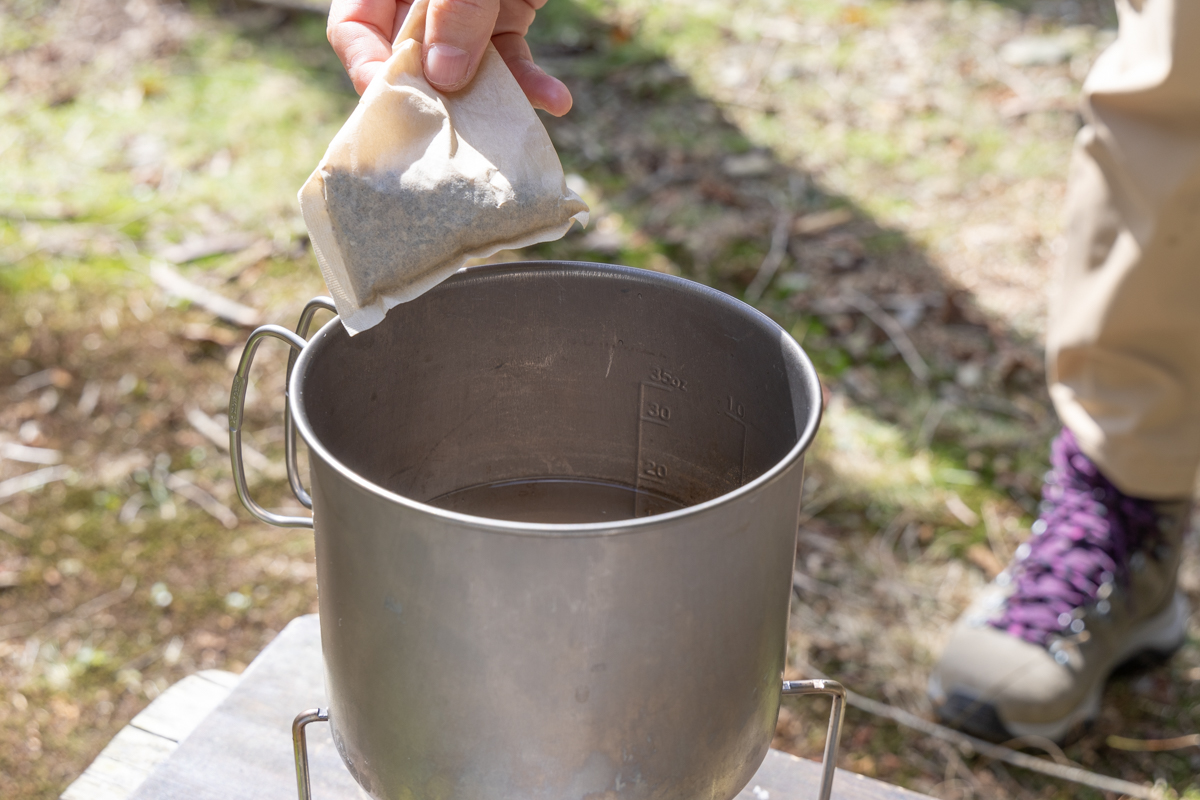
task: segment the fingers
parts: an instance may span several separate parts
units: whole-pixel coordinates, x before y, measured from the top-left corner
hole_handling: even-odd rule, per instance
[[[391,54],[391,39],[396,26],[409,6],[408,2],[399,3],[395,0],[333,0],[327,26],[327,37],[351,79],[357,92],[361,94],[375,74]]]
[[[434,87],[442,91],[451,92],[464,87],[474,75],[495,27],[500,8],[500,0],[430,0],[425,30],[424,63],[426,77]]]
[[[574,102],[567,86],[557,79],[547,74],[533,62],[530,50],[523,37],[515,33],[505,33],[494,36],[492,41],[534,108],[540,108],[555,116],[562,116],[569,111]]]
[[[523,38],[534,19],[536,9],[542,7],[547,0],[430,0],[425,33],[425,75],[432,85],[442,91],[454,91],[466,85],[473,78],[489,39],[493,42],[532,104],[560,117],[570,109],[572,100],[566,86],[537,67]]]
[[[424,66],[426,78],[439,90],[449,92],[462,88],[473,78],[488,42],[492,41],[533,106],[559,117],[571,109],[573,99],[564,83],[548,75],[535,64],[524,36],[533,20],[535,13],[547,0],[430,0],[424,35]],[[326,35],[360,95],[391,54],[392,43],[411,5],[411,0],[333,0]]]

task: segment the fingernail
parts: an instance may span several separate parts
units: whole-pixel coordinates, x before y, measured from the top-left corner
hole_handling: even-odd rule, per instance
[[[434,44],[427,47],[425,55],[425,73],[428,80],[436,86],[453,87],[462,82],[466,76],[469,64],[469,54],[460,49],[446,44]]]

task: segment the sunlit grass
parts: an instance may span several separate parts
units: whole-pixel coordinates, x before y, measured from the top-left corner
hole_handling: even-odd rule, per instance
[[[7,189],[0,229],[0,255],[13,266],[0,276],[7,292],[38,290],[55,273],[119,276],[122,267],[136,270],[160,247],[190,235],[230,230],[261,231],[283,247],[305,234],[295,195],[356,100],[329,77],[329,63],[314,70],[279,45],[254,46],[234,29],[216,27],[173,60],[144,65],[130,84],[79,95],[68,103],[49,105],[37,98],[7,97],[0,108],[0,126],[10,132],[0,155],[0,180]],[[77,231],[82,223],[99,227],[93,234],[64,245],[67,224]],[[313,41],[317,31],[308,23],[289,35]],[[69,255],[71,250],[83,250],[83,259]]]

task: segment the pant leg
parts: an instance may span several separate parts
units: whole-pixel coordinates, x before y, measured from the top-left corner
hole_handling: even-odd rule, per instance
[[[1116,42],[1098,59],[1083,88],[1086,125],[1079,134],[1072,159],[1067,202],[1067,248],[1052,291],[1047,346],[1050,394],[1062,422],[1074,432],[1082,448],[1124,493],[1160,500],[1191,495],[1200,463],[1200,0],[1117,0],[1121,26]]]

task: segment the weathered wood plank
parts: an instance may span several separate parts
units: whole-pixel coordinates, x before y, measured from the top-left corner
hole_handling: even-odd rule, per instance
[[[131,783],[128,779],[124,782],[112,782],[90,768],[74,781],[60,797],[60,800],[125,800],[145,776],[137,777],[137,783]],[[93,765],[98,763],[103,759],[101,755]]]
[[[821,773],[821,764],[772,749],[756,774],[735,800],[815,800]],[[849,771],[838,769],[833,786],[833,797],[840,800],[928,800],[927,796],[884,783]]]
[[[249,667],[234,690],[138,789],[131,800],[293,800],[296,796],[295,771],[290,736],[291,721],[301,710],[326,705],[318,623],[315,614],[294,620]],[[816,797],[821,765],[772,750],[757,774],[736,800],[808,800]],[[314,800],[369,800],[347,771],[334,749],[327,724],[315,724],[308,726],[309,754]],[[923,796],[839,769],[833,796],[839,800],[918,800]]]
[[[62,800],[110,800],[120,800],[128,796],[141,784],[157,765],[166,759],[176,747],[176,742],[127,725],[114,738],[88,768],[80,779],[71,784],[62,795]]]
[[[132,726],[176,742],[181,741],[228,696],[237,682],[235,674],[209,670],[186,677],[169,688],[130,722]],[[231,681],[222,675],[233,677]]]
[[[296,796],[295,771],[290,732],[292,720],[301,710],[326,704],[318,622],[314,614],[294,620],[248,667],[234,692],[208,716],[165,763],[161,764],[133,796],[133,800],[294,800]],[[347,772],[335,750],[327,725],[317,723],[307,728],[314,800],[356,799],[368,799]]]
[[[208,670],[185,678],[169,688],[119,732],[82,775],[63,792],[60,800],[126,800],[153,771],[156,766],[166,760],[185,737],[226,698],[239,679],[236,674],[215,670]]]
[[[147,774],[172,753],[178,744],[164,737],[130,726],[125,726],[101,753],[110,762],[126,766],[132,770]]]

